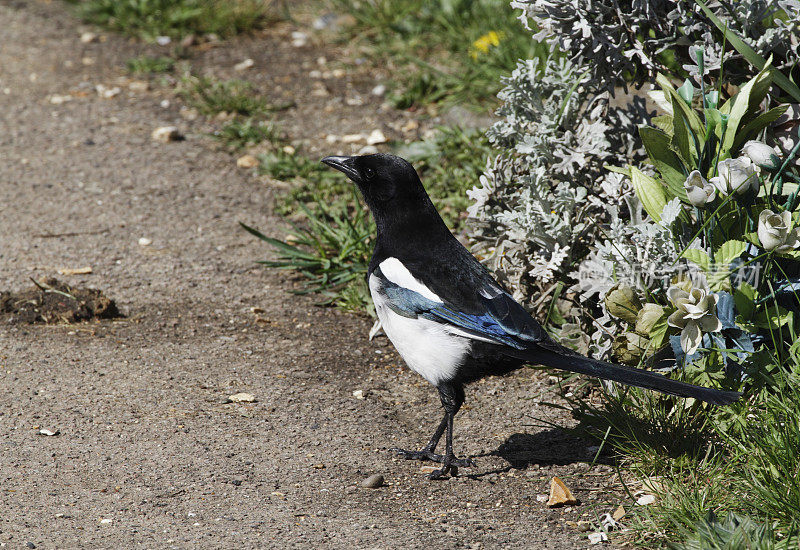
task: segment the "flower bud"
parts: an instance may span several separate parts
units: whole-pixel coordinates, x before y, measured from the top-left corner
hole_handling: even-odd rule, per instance
[[[774,149],[766,144],[755,140],[750,140],[745,143],[742,149],[743,153],[753,161],[757,165],[762,168],[772,171],[776,170],[781,167],[781,162]]]
[[[790,211],[784,211],[778,214],[768,209],[764,209],[759,215],[757,234],[763,248],[767,251],[787,252],[797,248],[800,244],[799,234],[800,228],[792,228],[793,223]]]
[[[629,365],[635,365],[639,363],[650,343],[649,339],[633,332],[626,332],[617,336],[612,343],[612,352],[619,362]]]
[[[637,315],[637,320],[635,324],[635,331],[640,334],[648,336],[655,325],[662,317],[665,309],[661,306],[653,303],[645,303],[639,311]]]
[[[684,184],[689,202],[694,206],[699,207],[703,207],[708,203],[713,201],[716,196],[716,190],[709,182],[704,179],[698,170],[693,170],[685,180]]]
[[[719,162],[718,167],[718,175],[710,179],[721,195],[726,196],[734,192],[740,195],[745,193],[750,189],[757,190],[759,185],[759,179],[756,171],[756,167],[749,158],[744,156],[733,159],[733,158]]]
[[[614,317],[625,321],[632,324],[636,323],[639,309],[641,309],[641,304],[633,288],[617,284],[611,288],[605,297],[605,305],[610,315]]]

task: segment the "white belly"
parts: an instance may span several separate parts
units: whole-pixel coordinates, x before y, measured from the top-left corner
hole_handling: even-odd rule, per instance
[[[453,379],[458,369],[463,363],[471,348],[470,339],[449,332],[441,323],[420,318],[407,318],[396,313],[389,308],[380,294],[376,292],[377,281],[373,275],[368,282],[378,317],[386,334],[408,366],[436,387],[440,382]]]

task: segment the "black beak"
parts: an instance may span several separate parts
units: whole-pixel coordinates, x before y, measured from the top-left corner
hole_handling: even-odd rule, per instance
[[[342,172],[352,180],[357,183],[360,178],[359,171],[355,168],[354,161],[356,157],[350,156],[328,156],[321,160],[322,163]]]

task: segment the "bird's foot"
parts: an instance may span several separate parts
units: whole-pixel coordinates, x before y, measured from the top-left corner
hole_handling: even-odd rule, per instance
[[[442,467],[429,473],[426,477],[431,480],[441,480],[456,476],[459,467],[475,467],[474,461],[468,458],[460,459],[454,456],[440,455],[426,449],[418,451],[410,451],[393,447],[391,451],[396,453],[407,460],[426,460],[442,464]]]
[[[408,460],[427,460],[435,462],[442,463],[444,459],[444,456],[425,449],[418,451],[411,451],[398,448],[393,448],[389,450]]]
[[[445,456],[442,462],[442,468],[435,470],[427,475],[426,477],[431,480],[439,480],[446,479],[457,476],[458,467],[474,467],[475,463],[470,459],[459,459],[452,456]]]

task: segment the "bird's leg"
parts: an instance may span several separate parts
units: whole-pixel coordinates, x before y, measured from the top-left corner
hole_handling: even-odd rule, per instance
[[[455,467],[468,467],[476,465],[471,459],[459,459],[455,457],[453,450],[453,424],[454,418],[464,401],[464,393],[462,384],[450,383],[442,383],[437,388],[440,394],[442,405],[445,411],[445,418],[444,420],[446,432],[446,450],[442,462],[441,460],[442,467],[429,474],[429,479],[443,479],[447,476],[454,473]]]
[[[446,413],[439,425],[436,429],[427,445],[422,449],[418,451],[412,451],[396,448],[389,449],[409,460],[428,460],[436,462],[443,462],[444,456],[436,454],[434,452],[447,426],[447,415]]]

